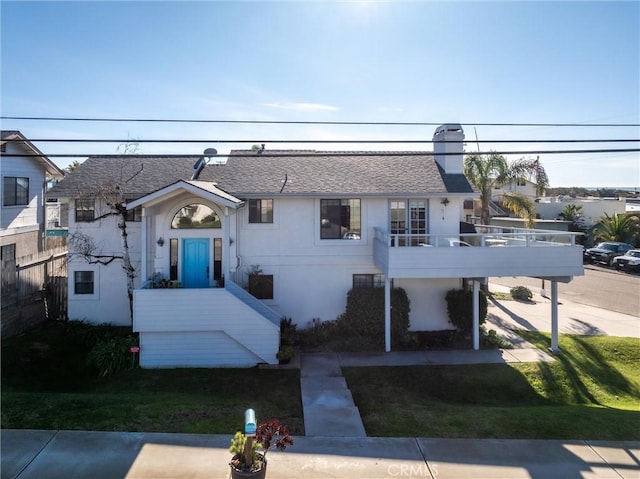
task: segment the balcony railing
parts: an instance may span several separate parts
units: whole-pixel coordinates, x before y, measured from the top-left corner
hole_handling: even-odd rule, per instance
[[[576,243],[576,237],[581,233],[489,226],[476,226],[476,234],[395,234],[374,227],[374,263],[386,276],[394,278],[459,278],[513,276],[525,276],[565,278],[584,274],[582,262],[582,247]]]
[[[390,247],[440,247],[463,246],[490,247],[500,246],[513,247],[567,246],[576,246],[576,237],[582,235],[582,233],[547,230],[537,230],[496,226],[475,225],[477,233],[471,234],[393,234],[378,228],[374,228],[374,238]]]

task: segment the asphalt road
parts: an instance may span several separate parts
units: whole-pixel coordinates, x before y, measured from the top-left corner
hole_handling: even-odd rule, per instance
[[[569,283],[558,283],[559,300],[565,299],[575,302],[635,316],[640,316],[640,274],[634,273],[619,272],[614,269],[592,265],[584,265],[585,276],[577,276]],[[526,286],[535,293],[540,293],[542,286],[542,281],[536,278],[524,277],[506,277],[496,278],[492,277],[489,282],[509,287],[520,286]],[[550,294],[550,284],[547,280],[545,287],[548,297]]]

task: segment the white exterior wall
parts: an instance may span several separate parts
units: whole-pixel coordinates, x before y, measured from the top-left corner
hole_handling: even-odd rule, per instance
[[[37,231],[43,221],[43,194],[45,182],[45,172],[35,158],[2,157],[1,177],[24,177],[29,178],[29,205],[4,206],[4,180],[0,181],[0,200],[2,204],[0,227],[0,236],[3,236],[31,231]],[[13,142],[6,142],[6,154],[20,154],[25,152]]]
[[[626,210],[626,201],[623,199],[604,199],[600,198],[588,199],[567,199],[559,200],[554,198],[552,199],[544,199],[539,203],[536,204],[537,211],[540,215],[542,219],[556,219],[562,211],[567,205],[572,204],[582,207],[582,214],[587,225],[596,224],[605,213],[611,216],[615,214],[624,214]]]
[[[461,283],[460,279],[409,279],[394,279],[394,287],[401,287],[406,291],[410,301],[410,330],[414,331],[437,330],[454,329],[454,327],[449,323],[445,296],[448,291],[452,289],[457,289],[461,287]]]
[[[144,289],[135,291],[134,330],[141,333],[141,367],[167,367],[252,366],[258,363],[277,363],[276,355],[279,343],[279,326],[265,318],[249,306],[222,288],[205,289]]]
[[[248,273],[253,265],[259,266],[263,274],[274,275],[274,299],[262,301],[284,316],[291,317],[294,323],[304,328],[312,319],[333,320],[345,310],[347,293],[352,288],[353,274],[381,274],[373,261],[373,227],[388,229],[388,199],[361,198],[362,218],[361,240],[320,240],[320,199],[274,198],[274,224],[248,224],[248,210],[240,210],[238,219],[240,264],[236,281],[242,285],[246,284]],[[394,285],[406,288],[412,304],[412,329],[448,329],[444,297],[447,290],[460,284],[458,280],[396,280]],[[442,206],[439,198],[429,199],[428,219],[430,223],[429,232],[435,234],[451,234],[452,238],[458,236],[462,198],[450,197],[448,206]]]
[[[118,259],[108,265],[92,264],[77,256],[72,256],[68,266],[68,315],[70,319],[86,320],[93,323],[110,323],[118,325],[131,325],[126,286],[126,277],[122,265],[122,261]],[[75,205],[72,199],[69,204],[69,228],[70,234],[81,233],[92,237],[96,245],[96,254],[122,256],[122,243],[116,217],[107,217],[94,222],[75,223]],[[141,222],[128,222],[127,227],[129,250],[131,261],[138,274],[134,284],[138,288],[141,284],[141,279],[139,275],[141,263]],[[74,281],[75,271],[94,271],[94,294],[76,294],[74,290]],[[96,216],[101,215],[100,205],[96,202]]]

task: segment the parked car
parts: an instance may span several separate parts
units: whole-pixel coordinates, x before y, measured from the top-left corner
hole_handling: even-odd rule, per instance
[[[613,264],[617,270],[640,270],[640,249],[634,249],[626,252],[624,255],[613,258]]]
[[[586,249],[584,253],[584,260],[589,263],[599,262],[600,263],[604,263],[611,266],[615,257],[621,256],[634,247],[630,244],[619,242],[602,242],[592,248]]]

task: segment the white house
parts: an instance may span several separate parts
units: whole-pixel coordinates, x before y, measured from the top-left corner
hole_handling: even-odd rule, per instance
[[[0,156],[2,155],[0,193],[2,200],[0,227],[1,260],[19,261],[23,258],[35,255],[45,249],[44,241],[45,223],[45,206],[44,199],[48,180],[62,180],[64,173],[37,148],[19,131],[1,131]]]
[[[237,366],[276,362],[280,317],[288,317],[302,327],[314,319],[333,320],[345,310],[347,292],[356,285],[384,286],[386,295],[386,346],[390,349],[390,286],[405,288],[411,302],[410,323],[413,330],[450,329],[444,296],[449,289],[461,287],[463,279],[472,280],[477,295],[479,277],[529,275],[563,282],[583,273],[581,249],[574,245],[572,233],[519,231],[479,226],[476,234],[464,234],[464,239],[476,247],[451,247],[452,239],[460,239],[463,199],[476,193],[462,172],[464,135],[460,125],[442,125],[434,134],[434,152],[332,152],[277,150],[232,151],[226,161],[215,161],[205,166],[202,157],[90,157],[51,193],[70,202],[69,232],[83,232],[93,237],[103,254],[120,253],[119,232],[110,218],[92,221],[105,210],[91,195],[98,185],[117,182],[125,189],[131,219],[128,229],[132,259],[139,273],[134,298],[133,328],[140,333],[142,367]],[[117,261],[105,267],[75,260],[69,264],[69,317],[130,325],[124,275]],[[151,288],[151,280],[169,288]],[[248,276],[257,273],[252,288]]]

